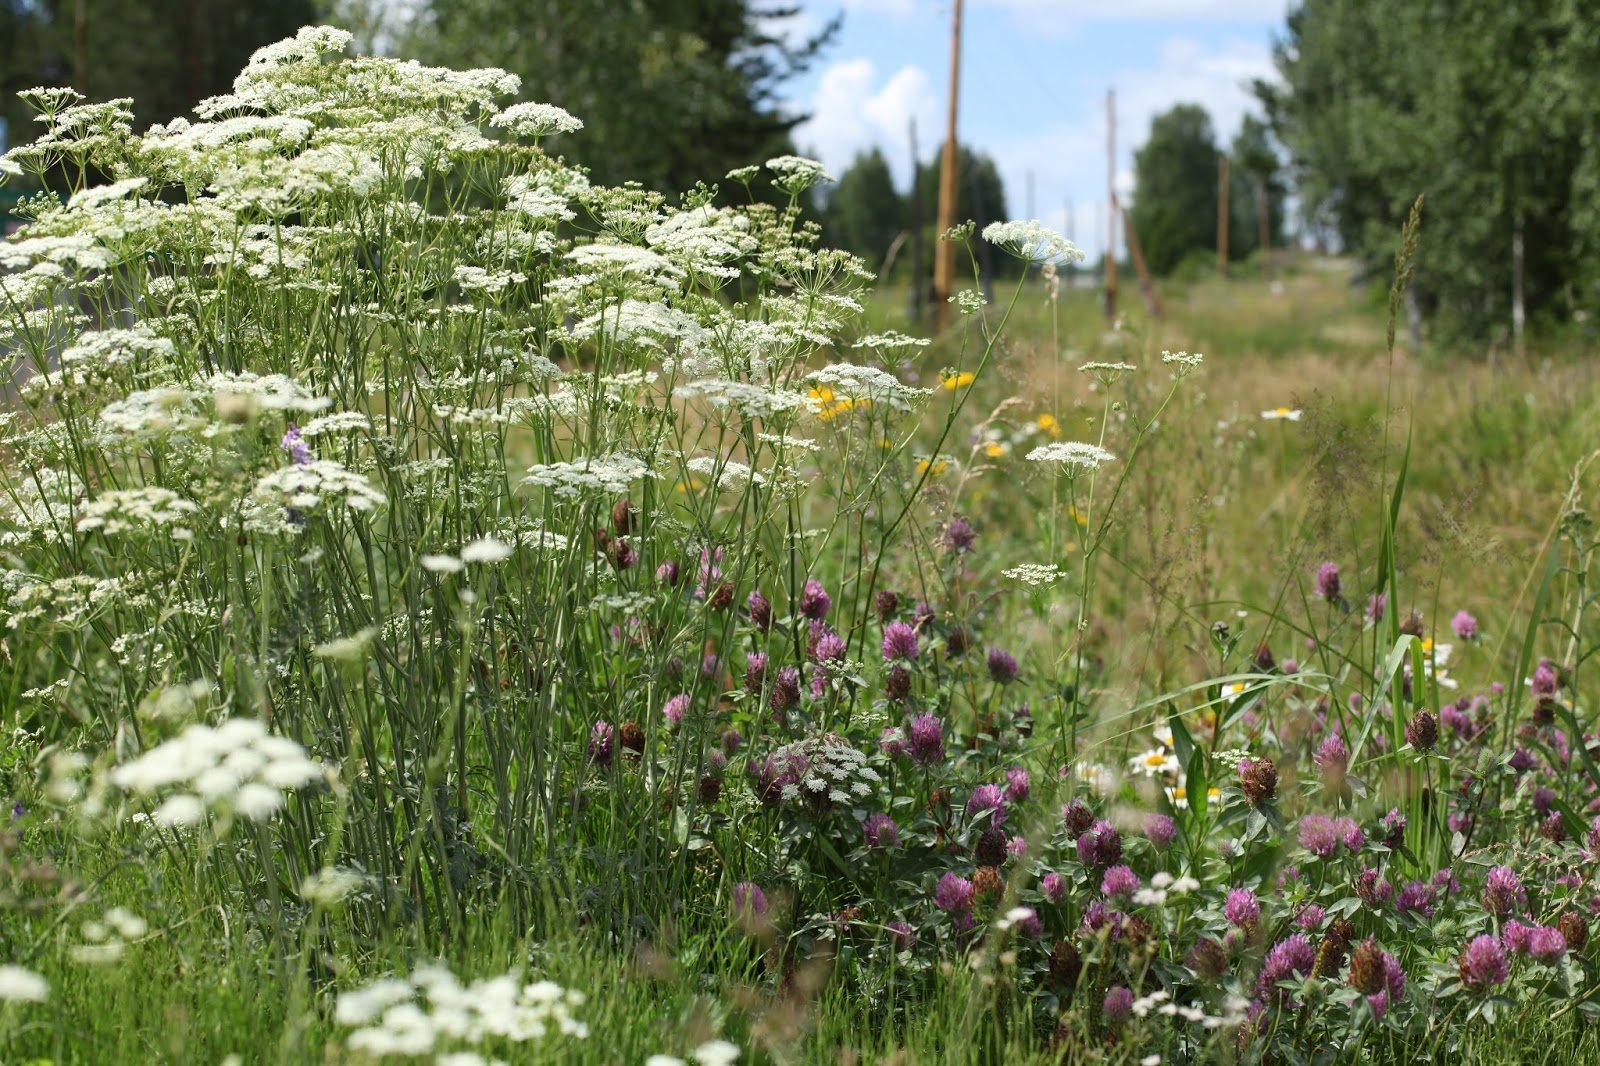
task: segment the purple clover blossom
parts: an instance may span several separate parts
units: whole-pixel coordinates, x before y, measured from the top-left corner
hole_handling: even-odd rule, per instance
[[[1546,658],[1541,659],[1531,679],[1531,687],[1534,694],[1541,696],[1552,696],[1559,686],[1559,678],[1552,662]]]
[[[1428,918],[1432,918],[1434,914],[1434,889],[1427,881],[1415,880],[1403,886],[1396,899],[1396,909],[1402,912],[1417,912]]]
[[[1119,864],[1108,868],[1102,880],[1101,891],[1105,896],[1125,899],[1133,896],[1141,887],[1141,880],[1128,866]]]
[[[767,654],[763,652],[752,652],[747,656],[745,673],[743,683],[746,690],[752,693],[759,693],[763,685],[769,659]]]
[[[970,551],[976,535],[974,528],[965,519],[955,518],[947,526],[944,533],[944,539],[951,549],[959,553]]]
[[[1452,616],[1451,623],[1452,629],[1459,639],[1470,641],[1476,639],[1479,634],[1478,621],[1474,616],[1465,610],[1459,610]]]
[[[920,651],[916,632],[913,627],[902,621],[890,622],[884,629],[881,647],[883,658],[888,661],[903,660],[907,661],[917,659]]]
[[[767,916],[769,909],[769,901],[760,887],[752,882],[740,882],[732,889],[732,912],[735,923],[746,930],[762,922]]]
[[[1541,926],[1533,931],[1529,940],[1528,955],[1536,961],[1548,965],[1557,965],[1566,954],[1567,948],[1565,937],[1559,929],[1548,926]]]
[[[776,712],[780,714],[800,702],[800,672],[796,666],[786,666],[779,669],[769,702],[770,707]]]
[[[1492,869],[1487,878],[1483,895],[1483,906],[1493,915],[1503,918],[1525,910],[1527,903],[1526,890],[1514,871],[1509,866],[1499,866]]]
[[[1375,593],[1370,597],[1364,613],[1370,622],[1376,623],[1382,621],[1385,614],[1388,598],[1386,593]]]
[[[1026,801],[1031,789],[1031,781],[1029,773],[1025,768],[1018,766],[1006,771],[1006,800],[1011,803],[1020,804]]]
[[[1308,814],[1303,817],[1300,823],[1298,835],[1301,846],[1320,858],[1329,858],[1337,852],[1339,845],[1339,838],[1333,820],[1322,814]]]
[[[1172,818],[1166,814],[1152,813],[1144,815],[1143,824],[1144,834],[1158,850],[1164,850],[1172,844],[1176,835],[1176,828]]]
[[[821,583],[814,579],[808,579],[803,587],[799,603],[799,610],[802,615],[815,621],[819,621],[825,618],[831,609],[832,601]]]
[[[908,726],[910,759],[918,764],[927,765],[942,761],[945,754],[943,744],[943,730],[941,722],[934,715],[925,713],[912,718]]]
[[[942,876],[935,889],[934,896],[935,905],[941,910],[952,914],[965,913],[971,909],[973,897],[973,883],[950,870]]]
[[[1025,837],[1019,834],[1011,837],[1006,843],[1006,850],[1008,858],[1013,861],[1021,860],[1027,856],[1030,847]]]
[[[1302,933],[1294,933],[1280,941],[1268,952],[1258,977],[1257,990],[1259,994],[1266,995],[1274,990],[1280,982],[1308,974],[1315,963],[1315,951],[1307,937]]]
[[[1226,898],[1224,909],[1224,917],[1232,924],[1241,928],[1248,928],[1253,926],[1259,921],[1261,912],[1260,903],[1254,892],[1247,888],[1239,887],[1230,890]]]
[[[1338,565],[1331,561],[1325,561],[1319,567],[1316,577],[1316,588],[1318,596],[1326,601],[1331,602],[1338,600],[1341,589],[1340,571]]]
[[[1040,883],[1041,892],[1047,900],[1053,903],[1058,903],[1065,897],[1068,886],[1066,880],[1058,873],[1053,871],[1044,875]]]
[[[916,938],[915,933],[909,924],[899,920],[888,922],[885,928],[891,942],[899,952],[909,950],[915,945]]]
[[[1075,847],[1079,860],[1086,866],[1103,870],[1118,862],[1122,856],[1122,844],[1119,833],[1109,821],[1099,820],[1075,840]]]
[[[1466,945],[1459,959],[1459,975],[1464,984],[1475,987],[1501,985],[1508,979],[1509,969],[1504,949],[1496,937],[1489,935],[1479,935]]]
[[[984,784],[974,789],[968,801],[966,809],[969,817],[973,817],[986,810],[992,811],[991,825],[996,826],[1003,824],[1005,820],[1004,801],[1004,794],[998,785]]]
[[[1304,906],[1295,917],[1295,924],[1301,929],[1308,932],[1314,932],[1320,928],[1326,917],[1326,910],[1319,905],[1312,903]]]
[[[1501,930],[1501,943],[1505,950],[1512,954],[1527,954],[1535,927],[1514,919],[1505,922]]]
[[[1396,808],[1390,810],[1383,820],[1383,825],[1385,832],[1383,843],[1387,847],[1393,849],[1399,847],[1403,841],[1407,823],[1406,817]]]
[[[1345,847],[1353,852],[1358,852],[1365,847],[1366,839],[1364,832],[1353,819],[1346,817],[1341,817],[1334,822],[1334,827]]]
[[[313,462],[309,446],[304,439],[298,426],[294,423],[290,422],[280,444],[288,454],[293,464],[297,466],[306,466]]]
[[[908,756],[909,750],[904,732],[900,727],[890,726],[883,729],[880,735],[879,742],[880,750],[891,757],[898,756]]]
[[[824,622],[814,621],[811,625],[808,642],[812,658],[818,662],[828,662],[844,658],[848,649],[847,644],[841,636]]]
[[[1107,1020],[1111,1022],[1116,1022],[1128,1016],[1132,1009],[1134,998],[1132,991],[1124,986],[1116,986],[1106,992],[1102,1006],[1102,1011]]]
[[[723,571],[719,564],[724,560],[724,550],[719,547],[714,549],[702,548],[700,556],[698,572],[698,584],[695,592],[696,598],[704,598],[708,593],[721,579]]]
[[[868,847],[874,850],[880,850],[895,847],[898,843],[898,824],[889,816],[879,812],[868,816],[863,825],[864,838]]]
[[[609,768],[612,764],[614,752],[615,727],[610,723],[602,720],[595,722],[592,728],[586,752],[589,761],[603,768]]]
[[[663,707],[663,716],[669,723],[676,725],[681,722],[690,705],[690,697],[686,694],[679,694],[668,699]]]
[[[1005,685],[1014,681],[1019,671],[1017,660],[1008,652],[1000,648],[989,648],[986,659],[988,672],[992,680],[998,684]]]
[[[1313,761],[1325,783],[1332,788],[1342,788],[1348,768],[1349,752],[1347,745],[1339,733],[1333,732],[1323,739],[1313,757]]]
[[[668,560],[661,563],[654,572],[658,583],[668,587],[676,587],[680,577],[680,566],[675,560]]]
[[[746,610],[747,618],[752,626],[759,631],[765,632],[770,628],[772,617],[771,603],[758,589],[751,592],[747,598]]]

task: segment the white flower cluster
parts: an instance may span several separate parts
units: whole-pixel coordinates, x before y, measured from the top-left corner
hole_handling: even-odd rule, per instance
[[[1190,353],[1183,351],[1175,353],[1163,350],[1162,355],[1163,364],[1172,367],[1174,375],[1180,379],[1195,371],[1202,365],[1204,357],[1199,353]]]
[[[824,798],[834,803],[850,803],[870,795],[881,781],[881,776],[867,764],[867,756],[838,734],[826,734],[782,746],[773,753],[772,764],[780,772],[795,772],[799,778],[799,783],[786,785],[781,794],[783,801],[794,802],[809,794],[809,798]]]
[[[1170,993],[1163,989],[1158,989],[1149,994],[1135,999],[1131,1006],[1132,1013],[1143,1019],[1153,1012],[1164,1017],[1176,1017],[1188,1022],[1201,1024],[1208,1030],[1236,1027],[1246,1020],[1249,1001],[1234,994],[1225,997],[1223,1003],[1224,1013],[1220,1016],[1211,1016],[1200,1008],[1184,1006],[1170,1002]]]
[[[737,1061],[740,1053],[738,1046],[726,1040],[716,1039],[702,1044],[689,1052],[690,1059],[698,1066],[730,1066]],[[689,1066],[685,1060],[667,1054],[655,1054],[646,1059],[645,1066]]]
[[[107,911],[101,920],[92,919],[81,923],[83,942],[72,947],[68,953],[75,962],[90,964],[114,962],[122,956],[129,942],[143,938],[148,931],[148,923],[142,918],[123,907],[117,906]]]
[[[333,1017],[338,1024],[355,1029],[346,1040],[349,1050],[379,1057],[388,1055],[421,1056],[443,1051],[437,1062],[462,1064],[485,1061],[469,1051],[447,1051],[496,1039],[519,1043],[538,1041],[554,1035],[580,1040],[588,1037],[588,1027],[572,1013],[586,1001],[584,995],[546,980],[526,984],[516,972],[464,985],[442,965],[422,965],[407,978],[383,978],[338,996]]]
[[[597,457],[581,462],[561,462],[531,466],[521,484],[548,487],[558,497],[570,499],[592,494],[615,495],[626,493],[633,482],[648,477],[657,477],[656,473],[639,458],[624,454]]]
[[[1065,237],[1049,229],[1037,220],[994,222],[984,228],[982,235],[985,240],[1012,253],[1025,260],[1054,262],[1058,261],[1083,262],[1085,254]]]
[[[173,540],[186,541],[192,539],[193,531],[185,524],[199,508],[195,503],[171,490],[157,486],[144,486],[136,488],[109,490],[87,503],[80,509],[76,527],[81,532],[98,531],[108,536],[168,527]]]
[[[150,817],[159,825],[182,826],[197,824],[210,813],[233,814],[252,821],[265,821],[285,805],[285,793],[303,788],[323,778],[324,769],[295,741],[269,733],[265,725],[255,718],[229,718],[215,726],[191,724],[182,733],[112,770],[110,782],[121,790],[148,797],[171,792]]]
[[[833,391],[837,396],[855,401],[867,401],[888,406],[897,410],[908,411],[919,401],[931,395],[933,390],[908,386],[889,373],[872,367],[839,363],[824,367],[808,375],[808,380]]]
[[[774,183],[793,195],[798,195],[819,182],[830,182],[834,180],[825,170],[823,164],[812,159],[790,155],[784,155],[768,159],[764,165],[772,172]]]
[[[1117,457],[1102,447],[1082,442],[1064,442],[1055,442],[1037,447],[1030,451],[1026,457],[1030,461],[1062,464],[1064,471],[1070,478],[1084,471],[1093,471]]]
[[[49,985],[45,978],[35,972],[14,964],[0,965],[0,1002],[43,1002],[48,999]]]
[[[701,398],[716,409],[735,408],[747,418],[770,418],[776,413],[797,410],[807,405],[809,399],[805,394],[791,390],[765,388],[748,382],[720,379],[702,379],[679,387],[676,391],[678,396],[688,399]]]
[[[1067,572],[1055,564],[1026,563],[1002,571],[1003,576],[1034,587],[1046,586],[1052,584],[1066,576]]]
[[[314,510],[329,501],[334,501],[353,511],[370,511],[386,503],[386,497],[363,476],[334,461],[318,459],[308,463],[285,466],[258,479],[252,497],[259,508],[249,523],[253,529],[280,530],[288,525],[286,511],[304,512]]]
[[[525,102],[512,105],[491,118],[491,125],[505,129],[517,136],[536,138],[553,134],[577,132],[584,127],[584,123],[560,107],[547,103]]]

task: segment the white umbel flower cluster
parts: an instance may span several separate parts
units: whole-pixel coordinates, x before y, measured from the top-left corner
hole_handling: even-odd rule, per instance
[[[167,796],[150,817],[159,825],[178,826],[198,824],[209,814],[235,815],[253,821],[264,821],[286,805],[286,793],[303,788],[323,778],[324,768],[293,740],[269,733],[265,725],[257,719],[231,717],[214,726],[193,724],[174,738],[111,770],[110,783],[123,791],[144,797]]]
[[[1029,461],[1061,464],[1064,472],[1070,477],[1085,471],[1093,471],[1107,463],[1115,460],[1116,456],[1104,448],[1083,442],[1056,442],[1032,449],[1026,457]]]
[[[374,1056],[439,1054],[438,1062],[471,1062],[465,1049],[492,1039],[523,1043],[558,1037],[584,1040],[590,1030],[572,1012],[584,1004],[586,996],[547,980],[525,983],[519,974],[511,973],[463,985],[447,967],[429,964],[418,967],[408,978],[384,978],[338,996],[334,1017],[338,1024],[355,1029],[345,1041],[349,1050]]]
[[[529,468],[523,484],[549,488],[557,497],[574,498],[592,494],[615,495],[627,492],[632,482],[657,475],[641,459],[625,454],[594,458],[583,462],[562,462],[536,465]]]
[[[1082,262],[1085,254],[1065,237],[1046,227],[1037,220],[1021,221],[994,222],[984,228],[982,235],[985,240],[1025,260],[1053,262]]]
[[[515,135],[537,139],[547,135],[576,132],[584,127],[584,123],[556,105],[535,102],[513,104],[491,118],[491,125],[508,130]]]

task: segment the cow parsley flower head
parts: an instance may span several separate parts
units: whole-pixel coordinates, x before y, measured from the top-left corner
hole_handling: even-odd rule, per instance
[[[1196,371],[1202,365],[1204,357],[1199,353],[1190,353],[1183,351],[1175,353],[1163,350],[1162,355],[1163,364],[1171,367],[1175,377],[1181,379]]]
[[[797,196],[818,183],[834,181],[819,161],[792,155],[783,155],[766,160],[765,166],[773,175],[774,183],[792,195]]]
[[[1060,464],[1063,473],[1070,478],[1086,471],[1095,471],[1104,464],[1115,460],[1116,455],[1094,444],[1075,442],[1055,442],[1035,448],[1026,455],[1028,461]]]
[[[193,825],[203,820],[208,813],[231,814],[253,821],[265,821],[285,805],[286,793],[303,788],[323,778],[324,768],[293,740],[269,733],[261,720],[231,717],[214,726],[193,724],[179,735],[111,770],[110,782],[122,791],[146,797],[167,796],[151,816],[156,823],[166,825]]]
[[[1049,261],[1083,262],[1085,254],[1065,237],[1049,229],[1037,220],[1021,221],[993,222],[984,228],[982,235],[985,240],[1027,261]]]
[[[509,106],[490,119],[490,125],[507,130],[515,135],[535,139],[548,135],[576,132],[584,128],[584,123],[556,105],[536,102],[525,102]]]

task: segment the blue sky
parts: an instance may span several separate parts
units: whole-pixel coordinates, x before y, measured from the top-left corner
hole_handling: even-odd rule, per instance
[[[1151,116],[1179,102],[1199,102],[1211,112],[1222,144],[1230,140],[1243,113],[1254,108],[1246,87],[1251,78],[1271,74],[1271,43],[1282,28],[1288,0],[966,0],[959,139],[994,156],[1002,171],[1012,217],[1026,217],[1028,174],[1033,174],[1033,215],[1065,231],[1070,200],[1076,240],[1093,258],[1105,244],[1105,93],[1112,86],[1117,90],[1119,188],[1130,192],[1133,150],[1146,138]],[[796,144],[839,173],[857,152],[876,144],[885,150],[902,188],[909,184],[908,123],[915,116],[923,158],[942,140],[952,0],[803,0],[797,30],[817,27],[843,9],[844,23],[838,39],[810,74],[789,86],[790,106],[813,116],[796,130]]]

